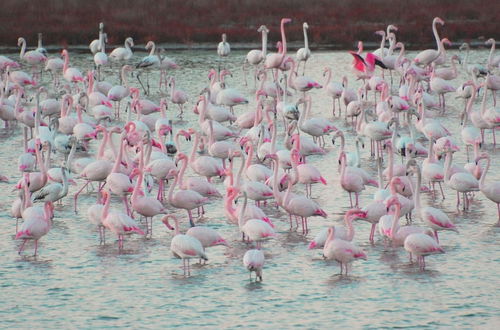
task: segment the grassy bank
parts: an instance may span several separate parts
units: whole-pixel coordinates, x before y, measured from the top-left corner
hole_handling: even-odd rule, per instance
[[[44,43],[64,46],[69,45],[86,44],[97,36],[98,22],[103,21],[111,44],[119,44],[128,36],[133,36],[137,43],[143,43],[149,40],[180,43],[186,45],[203,42],[218,42],[222,32],[227,32],[229,42],[258,42],[260,37],[256,30],[263,23],[271,30],[269,40],[279,40],[279,21],[281,17],[290,17],[294,20],[287,28],[287,34],[290,40],[302,40],[302,22],[307,21],[310,27],[310,39],[313,44],[331,44],[341,47],[350,48],[355,40],[378,42],[378,37],[372,32],[384,28],[388,24],[395,24],[399,27],[398,38],[410,46],[417,47],[433,43],[431,23],[434,16],[439,16],[447,22],[440,30],[442,36],[453,40],[473,40],[479,37],[500,37],[500,24],[497,16],[500,11],[500,1],[456,0],[347,0],[332,1],[322,0],[275,0],[271,1],[243,0],[216,1],[212,0],[84,0],[3,0],[0,15],[0,45],[15,45],[18,36],[26,36],[29,45],[35,45],[37,32],[44,32]]]

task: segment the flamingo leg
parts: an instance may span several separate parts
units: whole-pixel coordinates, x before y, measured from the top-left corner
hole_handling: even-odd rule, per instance
[[[20,255],[24,249],[25,244],[27,240],[28,239],[24,239],[22,244],[21,245],[20,250],[19,248],[18,254]]]
[[[195,226],[192,216],[191,210],[187,210],[188,215],[190,224],[191,227],[195,227]]]
[[[32,256],[36,257],[37,253],[38,245],[38,240],[35,240],[35,246],[34,255]]]
[[[376,225],[374,222],[371,227],[371,230],[369,239],[372,243],[374,240],[374,236]]]
[[[86,186],[87,187],[90,182],[91,181],[87,181],[77,193],[75,193],[74,198],[74,212],[77,213],[77,200],[79,195],[83,190]]]
[[[439,244],[439,241],[438,234],[437,230],[434,230],[435,237],[438,244]]]

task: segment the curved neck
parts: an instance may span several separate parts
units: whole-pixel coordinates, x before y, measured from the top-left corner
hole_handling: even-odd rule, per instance
[[[138,200],[139,198],[139,194],[143,181],[144,175],[142,169],[139,169],[139,173],[137,179],[136,184],[133,191],[131,198],[131,202],[135,204]]]
[[[67,51],[66,51],[64,52],[63,53],[64,60],[63,65],[63,74],[68,69],[69,65],[69,55]]]
[[[282,46],[282,58],[281,62],[285,58],[287,50],[287,46],[286,39],[285,30],[284,28],[285,22],[282,21],[281,24],[281,28]]]
[[[178,182],[180,188],[181,186],[181,190],[184,186],[183,183],[184,175],[188,164],[188,160],[186,155],[185,157],[182,158],[182,165],[178,175]]]
[[[307,28],[305,25],[303,28],[304,39],[305,47],[306,51],[307,50],[309,49],[308,40],[307,32]]]
[[[164,139],[164,135],[162,135],[160,131],[161,130],[157,131],[157,136],[159,140],[160,144],[161,151],[165,154],[167,153],[167,152]],[[177,147],[178,139],[176,136],[177,139],[176,144],[176,148]],[[179,149],[177,148],[177,150],[181,150]]]
[[[325,85],[328,85],[330,83],[332,76],[332,72],[331,68],[329,68],[326,70],[327,74],[327,79]]]
[[[246,164],[244,151],[241,154],[241,162],[240,167],[237,174],[235,182],[236,187],[240,188],[239,187],[241,186],[242,174]]]
[[[393,220],[390,233],[392,239],[393,238],[394,238],[397,231],[397,229],[399,226],[399,221],[401,210],[401,206],[399,202],[394,205],[395,207],[395,212],[393,218]]]
[[[129,51],[131,51],[130,44],[130,40],[127,38],[124,43],[124,47]]]
[[[168,193],[168,200],[171,205],[173,201],[173,193],[177,184],[178,184],[179,178],[180,173],[176,173],[174,177],[174,181],[169,188]],[[184,168],[185,163],[187,166],[187,159],[183,165]]]
[[[121,165],[123,152],[124,146],[124,136],[123,134],[120,140],[120,146],[117,158],[116,159],[112,170],[111,173],[118,173],[119,166]]]
[[[104,202],[104,206],[101,215],[101,219],[105,219],[108,215],[109,214],[110,202],[110,194],[108,193],[107,192],[106,197]]]
[[[385,46],[386,38],[386,33],[384,33],[383,32],[381,41],[380,45],[380,49],[379,47],[382,57],[383,55],[383,50]]]
[[[487,160],[487,164],[486,167],[482,173],[480,178],[479,185],[480,189],[483,190],[485,179],[488,171],[490,167],[490,163],[491,163],[490,157],[487,157],[486,160]]]
[[[450,174],[450,172],[452,160],[453,154],[452,156],[452,152],[447,152],[445,160],[445,163],[444,180],[446,184],[449,182],[451,172]]]
[[[26,46],[26,42],[23,38],[21,42],[22,44],[21,43],[20,59],[22,60],[25,54]]]
[[[152,47],[151,45],[151,49],[149,55],[150,56],[151,56],[155,55],[156,49],[156,47],[155,43],[151,41]]]
[[[347,228],[347,241],[352,241],[355,233],[353,225],[353,217],[349,215],[348,216],[348,212],[344,218],[344,221]]]
[[[76,150],[76,140],[75,140],[73,141],[72,142],[71,149],[67,159],[67,168],[71,168],[71,166]]]
[[[109,135],[108,131],[105,129],[101,132],[103,132],[103,138],[100,145],[97,158],[100,159],[102,159],[103,158],[106,145],[108,143]]]
[[[126,68],[124,68],[126,67],[122,68],[121,75],[122,82],[124,87],[127,88],[128,88],[128,83],[126,75]]]
[[[199,133],[197,132],[195,132],[194,142],[193,145],[189,159],[189,162],[192,164],[195,160],[196,151],[198,147],[199,141]]]
[[[437,20],[434,20],[432,26],[432,28],[436,43],[438,50],[441,51],[441,41],[438,34],[437,27]]]
[[[253,159],[253,155],[254,149],[253,151],[253,146],[250,142],[248,143],[247,144],[249,149],[248,154],[248,158],[246,159],[245,168],[247,168],[251,165],[252,157]]]
[[[279,180],[278,175],[279,163],[277,159],[273,159],[273,194],[278,204],[280,204],[280,195],[278,185]]]
[[[233,206],[233,202],[236,196],[235,194],[228,194],[226,197],[225,202],[225,206],[226,216],[230,218],[231,221],[236,222],[239,220],[238,213],[237,215],[236,210]]]

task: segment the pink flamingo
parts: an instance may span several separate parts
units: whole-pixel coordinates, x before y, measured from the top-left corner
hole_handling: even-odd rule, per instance
[[[343,274],[343,269],[345,264],[345,276],[348,272],[348,264],[353,261],[357,259],[367,259],[366,253],[361,249],[353,244],[347,241],[342,240],[335,237],[335,231],[336,231],[334,227],[330,227],[328,230],[328,237],[326,241],[325,245],[323,249],[323,255],[325,259],[330,260],[334,260],[340,263],[341,270],[340,274]]]
[[[326,66],[323,72],[323,76],[327,75],[327,79],[324,85],[325,86],[326,94],[331,97],[332,97],[332,105],[333,103],[332,115],[335,116],[335,101],[337,100],[338,101],[339,113],[339,117],[341,114],[341,106],[340,101],[342,94],[344,88],[342,84],[338,82],[331,81],[332,76],[332,72],[331,68],[327,67]]]
[[[175,78],[171,76],[169,85],[171,88],[171,102],[178,105],[179,107],[179,112],[178,116],[182,119],[183,115],[183,108],[184,104],[188,102],[188,97],[187,93],[182,90],[178,89],[175,88]]]
[[[133,39],[131,37],[127,37],[129,38],[126,38],[124,43],[124,47],[120,47],[116,48],[110,53],[109,57],[114,61],[126,61],[132,58],[133,54],[132,50],[131,49],[134,45]]]
[[[189,161],[187,156],[183,153],[179,153],[176,157],[178,162],[183,161],[179,174],[179,187],[182,189],[187,189],[195,191],[201,195],[207,197],[223,197],[219,192],[214,185],[202,178],[192,177],[184,181],[184,174],[187,167]]]
[[[103,138],[98,152],[97,159],[91,162],[85,166],[79,176],[81,178],[87,180],[80,190],[75,193],[74,198],[74,210],[77,214],[77,203],[78,197],[85,187],[91,182],[99,182],[99,192],[102,188],[101,183],[104,182],[113,169],[113,163],[107,160],[103,159],[104,154],[104,150],[109,138],[109,133],[106,128],[98,126],[97,129],[103,133]]]
[[[410,262],[412,262],[412,257],[414,254],[417,258],[419,265],[422,270],[425,269],[425,257],[429,255],[445,253],[445,251],[440,247],[438,242],[434,239],[432,231],[428,230],[423,233],[415,233],[408,235],[404,242],[404,246],[405,250],[409,252],[410,256]]]
[[[463,197],[463,202],[464,204],[463,209],[466,210],[469,208],[469,199],[466,195],[470,192],[479,190],[479,182],[473,175],[468,172],[462,172],[451,174],[452,152],[451,150],[448,150],[446,154],[445,165],[445,170],[444,177],[445,184],[457,192],[457,209],[460,205],[460,198],[459,194],[462,193]]]
[[[408,235],[415,233],[423,233],[425,230],[425,228],[414,226],[399,226],[399,220],[401,216],[401,203],[397,196],[391,196],[385,203],[389,210],[393,205],[395,209],[393,217],[391,227],[388,233],[389,237],[392,241],[393,246],[396,247],[403,246],[404,242]]]
[[[131,200],[132,209],[138,213],[146,218],[146,224],[147,228],[146,233],[152,235],[153,224],[152,219],[155,216],[161,214],[167,214],[167,209],[163,205],[157,198],[146,196],[144,196],[141,187],[143,183],[144,175],[144,149],[141,145],[141,156],[139,168],[135,170],[138,174],[136,184],[132,193]],[[151,220],[148,223],[148,218]]]
[[[124,148],[127,143],[125,140],[125,135],[126,134],[122,133],[119,148],[119,152],[110,174],[106,177],[106,183],[110,191],[121,198],[125,206],[127,211],[127,215],[130,215],[129,202],[128,204],[127,196],[133,192],[134,188],[131,177],[125,174],[120,172],[120,166],[122,163],[122,159]]]
[[[355,234],[353,224],[353,220],[359,219],[361,220],[366,219],[367,213],[358,209],[351,209],[346,212],[344,216],[344,221],[345,227],[335,226],[337,238],[347,241],[352,241]],[[323,229],[322,229],[310,243],[308,249],[318,249],[323,248],[326,242],[328,235],[328,227]]]
[[[243,206],[240,210],[238,218],[238,222],[239,228],[243,235],[243,238],[247,237],[248,240],[256,242],[256,248],[260,249],[262,245],[262,241],[272,238],[276,235],[274,230],[270,224],[262,220],[258,219],[253,219],[245,220],[244,214],[245,214],[248,201],[248,197],[245,191],[243,194],[244,199]]]
[[[485,179],[488,171],[490,167],[491,160],[489,154],[483,153],[475,160],[477,164],[481,159],[486,159],[487,163],[486,167],[481,176],[479,183],[479,187],[481,192],[490,200],[497,204],[498,214],[498,221],[495,226],[500,227],[500,181],[496,181],[487,183],[485,183]]]
[[[282,51],[278,53],[274,53],[268,54],[267,55],[265,59],[264,66],[267,69],[278,69],[281,65],[285,58],[287,50],[287,45],[285,31],[285,24],[291,22],[291,18],[282,18],[281,20],[280,27],[282,42]]]
[[[249,270],[250,282],[252,279],[251,273],[254,272],[256,273],[256,280],[259,279],[262,283],[262,270],[265,260],[264,253],[260,250],[252,249],[247,251],[244,255],[243,259],[243,263],[246,269]]]
[[[324,136],[329,134],[338,130],[333,123],[326,119],[317,117],[306,119],[305,118],[310,115],[311,110],[312,106],[312,98],[308,95],[303,98],[306,103],[306,108],[300,115],[298,123],[300,130],[312,136],[314,141],[315,142],[319,142],[320,146],[324,147],[326,143],[325,144]]]
[[[420,195],[421,187],[421,172],[419,167],[415,160],[410,160],[408,164],[409,168],[417,175],[417,185],[415,191],[414,198],[415,208],[420,215],[425,224],[434,230],[434,235],[437,242],[439,244],[438,231],[444,230],[448,230],[458,232],[457,228],[449,218],[446,213],[439,209],[432,207],[421,207]]]
[[[195,157],[197,148],[198,148],[200,138],[199,133],[193,130],[192,132],[195,136],[193,147],[189,159],[191,168],[198,174],[202,176],[206,177],[208,182],[211,182],[211,178],[214,176],[225,176],[225,171],[222,165],[221,161],[213,157],[207,156],[203,156]]]
[[[133,71],[133,67],[129,65],[124,65],[121,70],[121,80],[123,85],[116,85],[110,88],[107,94],[107,96],[110,101],[114,101],[115,105],[115,117],[120,119],[120,107],[121,101],[125,98],[130,95],[130,90],[127,81],[126,74]]]
[[[134,219],[122,212],[118,211],[110,211],[110,193],[105,190],[102,193],[104,201],[104,207],[101,216],[103,226],[105,227],[118,236],[119,246],[119,250],[123,249],[124,235],[129,235],[135,233],[140,235],[144,235],[144,233],[138,226]]]
[[[33,214],[29,217],[24,216],[25,212],[23,212],[23,218],[25,219],[20,229],[16,234],[15,239],[23,239],[23,242],[18,252],[20,255],[24,249],[25,243],[29,240],[33,239],[35,241],[35,245],[34,256],[38,255],[37,254],[38,244],[39,239],[44,236],[50,231],[51,227],[51,221],[50,214],[52,214],[51,207],[49,203],[45,203],[43,210],[43,213]]]
[[[233,187],[228,187],[225,199],[225,213],[227,217],[232,223],[237,224],[238,222],[238,215],[242,208],[241,203],[234,209],[233,204],[234,200],[239,196],[240,192],[239,188]],[[244,215],[243,214],[245,222],[250,219],[259,219],[266,222],[272,226],[270,227],[275,227],[274,226],[269,218],[262,210],[262,209],[255,205],[247,205]]]
[[[311,198],[312,192],[312,184],[319,183],[326,185],[327,183],[326,179],[323,177],[317,168],[310,164],[301,163],[299,162],[300,154],[298,150],[294,149],[291,156],[292,163],[292,167],[295,173],[294,182],[298,182],[306,185],[306,196]]]
[[[69,67],[69,57],[68,50],[64,49],[61,54],[64,60],[63,72],[63,76],[68,82],[76,84],[76,83],[84,81],[84,77],[79,69],[73,67]]]
[[[359,203],[359,193],[366,188],[364,184],[363,178],[355,173],[346,171],[346,155],[344,151],[339,157],[341,165],[341,172],[340,183],[342,188],[349,193],[351,209],[353,207],[352,198],[351,194],[354,192],[356,201],[355,206],[358,207]]]
[[[184,276],[190,276],[190,259],[195,258],[200,258],[206,261],[208,260],[203,247],[200,241],[194,237],[189,235],[180,234],[180,229],[179,220],[172,214],[168,214],[170,215],[166,215],[162,218],[162,222],[171,230],[175,230],[174,238],[172,239],[170,248],[174,256],[183,260],[183,266]],[[169,223],[169,219],[173,219],[175,223],[175,229]]]
[[[290,219],[290,223],[292,215],[297,216],[301,218],[302,228],[303,233],[308,233],[308,225],[307,221],[308,217],[315,216],[320,216],[326,218],[327,214],[318,204],[309,198],[301,195],[291,195],[292,180],[287,176],[288,182],[288,186],[287,190],[283,199],[283,208],[288,212]]]
[[[417,64],[421,64],[425,66],[429,65],[436,60],[437,60],[442,53],[442,50],[440,46],[441,40],[438,33],[436,24],[444,25],[444,21],[438,17],[434,17],[432,24],[432,28],[436,43],[438,49],[427,49],[421,52],[415,57],[414,62]]]
[[[355,52],[351,51],[349,52],[354,58],[354,62],[353,66],[354,72],[358,78],[363,80],[369,79],[374,75],[375,65],[377,65],[384,69],[388,69],[385,65],[377,56],[372,53],[368,53],[364,58],[359,54]]]
[[[188,214],[191,227],[195,226],[192,216],[191,211],[192,209],[200,207],[208,202],[208,197],[205,197],[193,190],[186,189],[177,191],[174,195],[174,190],[178,182],[179,178],[179,172],[173,168],[169,173],[169,175],[174,177],[174,183],[170,187],[168,193],[168,201],[173,207],[185,209]],[[185,162],[183,167],[185,168],[186,162]]]

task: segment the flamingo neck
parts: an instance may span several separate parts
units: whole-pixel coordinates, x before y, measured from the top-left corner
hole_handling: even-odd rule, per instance
[[[417,210],[417,212],[421,212],[421,188],[422,180],[420,167],[418,165],[414,168],[416,168],[417,179],[417,183],[416,190],[414,195],[414,199],[415,207]]]
[[[183,157],[182,160],[183,162],[179,173],[178,176],[179,179],[178,180],[179,187],[184,188],[184,176],[188,163],[188,161],[187,157]]]
[[[22,61],[25,54],[26,46],[26,42],[23,38],[22,41],[20,42],[22,42],[20,54],[20,58]]]
[[[379,49],[380,49],[381,54],[383,57],[383,50],[385,46],[386,40],[386,34],[385,31],[382,35],[382,37]]]
[[[281,61],[282,63],[285,57],[287,52],[287,45],[285,31],[284,27],[285,23],[285,22],[282,21],[281,24],[281,28],[282,46],[282,57]]]
[[[105,128],[103,131],[103,138],[100,145],[97,158],[100,159],[102,159],[103,158],[106,145],[108,143],[109,135],[108,131]],[[80,111],[80,115],[81,117],[81,113]]]
[[[304,38],[305,48],[306,51],[309,50],[308,38],[307,31],[307,27],[304,26],[303,29]]]
[[[438,34],[437,27],[437,20],[434,20],[432,26],[432,28],[436,43],[439,52],[441,55],[442,50],[442,46],[440,38]]]
[[[235,208],[233,206],[233,202],[236,196],[236,194],[228,194],[225,201],[225,208],[226,214],[233,222],[238,221],[239,223],[239,218]]]
[[[248,200],[246,193],[244,195],[244,200],[243,205],[240,210],[238,217],[238,223],[240,230],[241,230],[245,223],[244,219],[244,215],[246,211]]]
[[[167,198],[169,203],[172,204],[173,202],[173,195],[176,185],[178,184],[180,173],[176,173],[174,177],[174,181],[170,187],[169,188],[168,192],[168,196]],[[187,160],[186,160],[183,165],[183,168],[185,168],[185,163],[187,166]],[[182,169],[181,170],[182,172]]]
[[[489,55],[488,60],[488,62],[487,62],[490,67],[492,62],[494,52],[495,50],[495,43],[497,42],[493,41],[492,44]]]
[[[109,215],[110,203],[110,197],[109,193],[106,193],[104,201],[104,206],[101,215],[101,219],[105,219]]]
[[[69,66],[69,55],[67,51],[63,52],[64,61],[63,64],[63,72],[64,74],[67,70]]]
[[[245,168],[246,169],[248,169],[251,164],[252,158],[253,158],[253,154],[254,150],[253,149],[253,145],[251,143],[247,143],[249,149],[248,154],[248,158],[246,159]]]
[[[484,189],[485,181],[486,176],[488,171],[489,171],[491,161],[489,156],[488,158],[487,156],[486,161],[487,159],[487,163],[486,167],[482,173],[480,178],[479,185],[480,190],[482,190]]]
[[[150,56],[156,55],[155,54],[156,50],[156,46],[154,42],[150,42],[152,43],[151,49],[149,55]]]
[[[393,221],[391,227],[390,235],[393,240],[399,228],[399,220],[401,212],[401,205],[398,201],[396,204],[395,202],[395,212],[393,217]]]
[[[344,219],[347,230],[347,240],[350,241],[354,238],[355,232],[353,225],[353,217],[349,214],[348,216],[347,213]]]
[[[195,132],[194,142],[193,145],[189,159],[189,161],[192,165],[194,163],[195,159],[196,151],[198,147],[199,141],[199,133],[197,132]],[[180,150],[179,148],[178,150]]]
[[[139,192],[140,192],[144,176],[143,170],[139,168],[139,172],[136,183],[131,197],[131,201],[133,204],[137,203],[137,202],[139,198]]]
[[[267,42],[268,38],[267,31],[264,29],[263,28],[262,35],[262,54],[263,58],[265,58],[267,54]]]
[[[329,84],[331,80],[332,76],[332,73],[331,68],[328,68],[327,72],[326,70],[327,74],[327,79],[325,85],[325,86]]]
[[[237,174],[235,182],[237,188],[238,186],[238,189],[241,185],[242,177],[243,170],[245,169],[245,162],[246,164],[245,155],[243,151],[241,154],[241,162],[240,167]]]
[[[117,158],[116,159],[112,170],[111,173],[116,173],[120,172],[118,170],[120,165],[122,161],[123,152],[124,148],[124,135],[122,135],[122,137],[120,140],[120,146]]]
[[[278,184],[279,180],[278,175],[278,171],[279,165],[278,160],[273,158],[273,193],[276,200],[279,205],[281,202],[281,196],[279,192]]]
[[[448,151],[446,155],[445,161],[445,165],[444,180],[446,184],[448,184],[450,177],[451,173],[450,173],[452,161],[453,156],[451,151]]]

